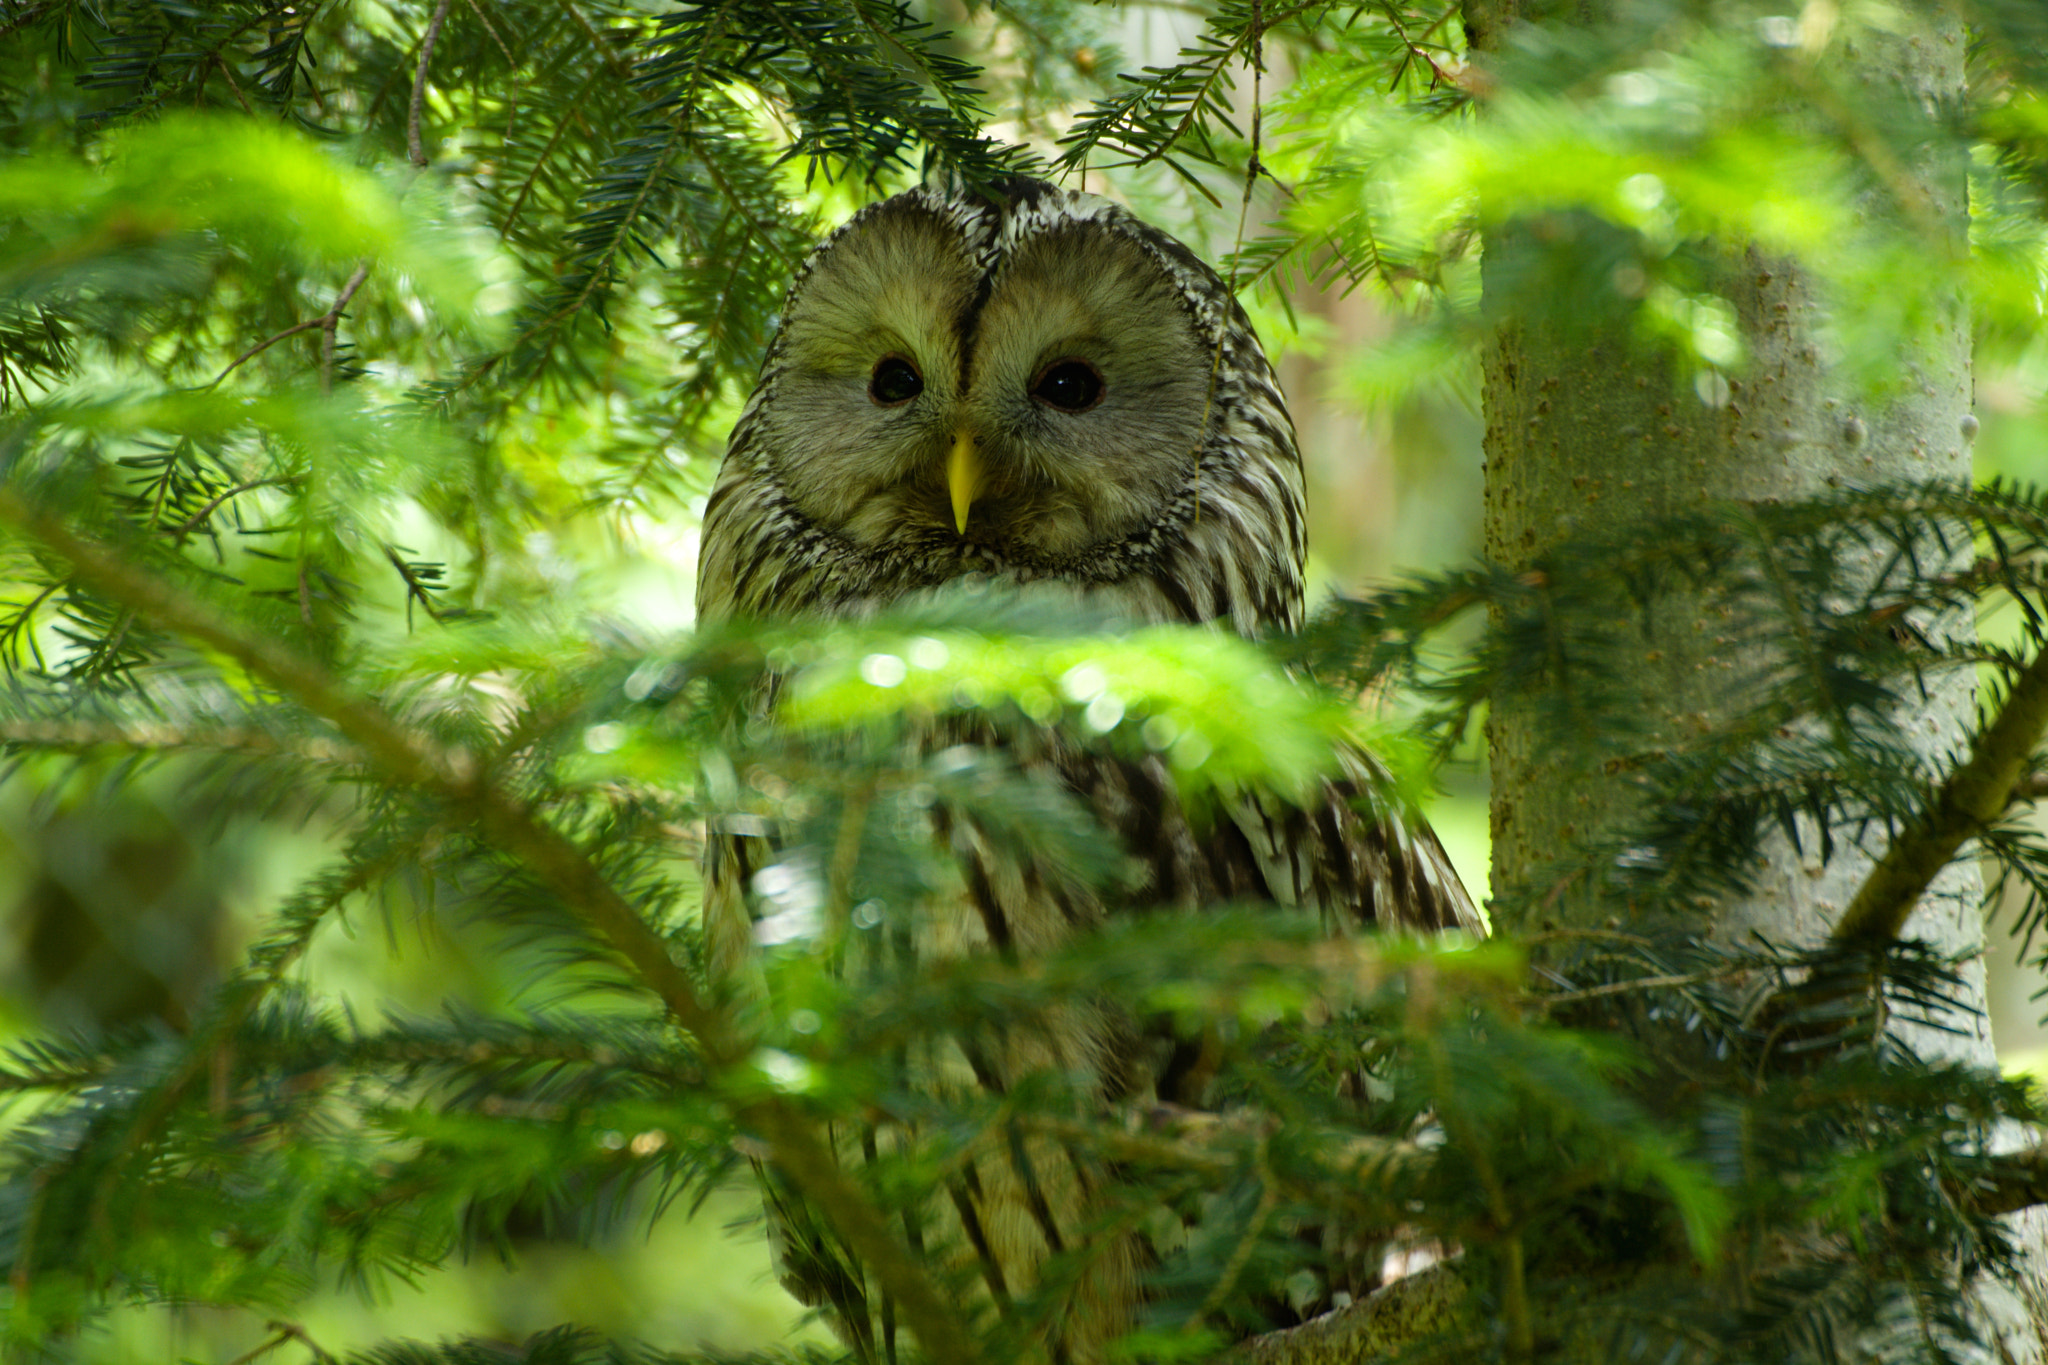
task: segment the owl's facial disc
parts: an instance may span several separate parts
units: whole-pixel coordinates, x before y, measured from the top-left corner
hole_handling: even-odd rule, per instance
[[[1207,433],[1212,356],[1179,285],[1145,244],[1088,219],[1058,223],[1008,241],[996,261],[963,238],[959,223],[908,197],[858,219],[821,253],[792,297],[782,330],[775,402],[759,408],[761,446],[777,485],[813,524],[869,551],[906,546],[980,569],[992,562],[1046,568],[1142,532],[1165,516],[1194,474]]]
[[[866,547],[882,544],[912,522],[944,527],[943,461],[953,431],[963,368],[960,323],[970,313],[984,273],[953,226],[912,202],[886,204],[845,231],[819,256],[790,303],[780,343],[784,361],[776,401],[760,413],[767,461],[781,489],[811,522]]]

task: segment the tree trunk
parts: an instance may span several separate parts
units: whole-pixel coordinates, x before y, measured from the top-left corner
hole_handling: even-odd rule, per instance
[[[1578,530],[1700,509],[1720,501],[1791,502],[1847,486],[1969,475],[1972,384],[1968,311],[1960,296],[1920,337],[1892,398],[1872,406],[1830,370],[1823,340],[1824,305],[1799,263],[1737,246],[1725,251],[1721,291],[1737,311],[1748,361],[1734,374],[1690,377],[1628,336],[1517,316],[1502,319],[1485,356],[1486,554],[1508,566],[1522,566]],[[1489,724],[1493,887],[1537,891],[1513,900],[1564,926],[1591,927],[1600,910],[1571,887],[1531,887],[1557,849],[1619,825],[1634,812],[1625,775],[1592,776],[1541,747],[1527,700],[1497,699]],[[1650,604],[1630,689],[1655,700],[1653,747],[1676,748],[1718,723],[1741,699],[1728,694],[1739,669],[1701,598],[1677,588]],[[1734,942],[1760,931],[1779,943],[1817,944],[1870,868],[1881,830],[1863,847],[1844,829],[1825,867],[1809,838],[1802,853],[1780,837],[1750,899],[1714,907],[1710,935]],[[1925,3],[1911,5],[1917,26],[1904,36],[1837,38],[1834,59],[1856,63],[1863,80],[1901,82],[1922,102],[1961,103],[1964,43],[1953,16]],[[1924,899],[1906,931],[1948,953],[1975,954],[1982,945],[1982,882],[1972,864],[1953,864]],[[1967,208],[1962,145],[1934,145],[1918,164],[1902,168],[1922,211],[1963,242]],[[1904,722],[1931,760],[1960,752],[1974,706],[1972,678],[1958,669]],[[1486,291],[1539,234],[1575,231],[1569,217],[1512,223],[1486,237]],[[2014,1360],[2040,1360],[2039,1309],[2002,1299],[1985,1305]],[[1467,20],[1476,48],[1496,47],[1515,19],[1514,0],[1467,0]],[[1913,1040],[1990,1068],[1997,1061],[1983,1017],[1968,1037],[1924,1033]],[[1972,1005],[1984,1006],[1981,955],[1966,966]],[[1953,633],[1972,628],[1961,620],[1936,625]],[[1499,927],[1519,933],[1539,926],[1511,921]]]

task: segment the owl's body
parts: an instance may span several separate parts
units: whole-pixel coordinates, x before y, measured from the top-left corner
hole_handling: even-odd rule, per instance
[[[1019,179],[974,196],[915,191],[867,208],[824,243],[801,271],[705,512],[698,593],[699,618],[864,614],[969,576],[1067,589],[1098,618],[1223,626],[1251,639],[1300,625],[1304,552],[1302,471],[1284,401],[1249,323],[1216,274],[1178,243],[1105,200]],[[1025,955],[1054,948],[1113,914],[1262,901],[1317,910],[1333,934],[1364,927],[1477,928],[1477,916],[1431,833],[1380,802],[1384,774],[1367,754],[1341,755],[1347,775],[1304,804],[1248,794],[1196,830],[1162,760],[1115,760],[1065,744],[1051,731],[1016,763],[1054,776],[1091,808],[1139,871],[1110,903],[1061,868],[1041,864],[938,805],[932,833],[960,864],[961,894],[917,911],[914,950],[921,961],[990,950]],[[1140,1251],[1128,1238],[1090,1238],[1087,1225],[1107,1170],[1065,1147],[1037,1140],[971,1154],[927,1214],[910,1220],[926,1253],[979,1283],[982,1307],[1005,1312],[1056,1256],[1073,1287],[1039,1330],[1053,1359],[1094,1361],[1135,1310]],[[949,1038],[915,1063],[926,1087],[1001,1090],[1052,1069],[1101,1105],[1190,1098],[1190,1050],[1146,1039],[1138,1023],[1107,1001],[1075,1004],[996,1037]],[[826,1307],[864,1357],[888,1355],[889,1312],[803,1208],[784,1204],[778,1219],[785,1277],[803,1298]],[[758,840],[716,838],[707,859],[708,916],[743,923],[745,879],[764,858]],[[848,1159],[879,1141],[872,1130],[841,1144]],[[934,749],[962,737],[933,733]]]

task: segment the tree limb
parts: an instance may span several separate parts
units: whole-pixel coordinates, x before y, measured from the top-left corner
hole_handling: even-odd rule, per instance
[[[1998,1158],[1998,1173],[1988,1182],[1981,1182],[1955,1191],[1959,1201],[1982,1214],[2001,1215],[2048,1203],[2048,1146],[2036,1146]]]
[[[359,264],[343,287],[329,311],[319,321],[322,338],[320,380],[323,393],[331,391],[333,376],[333,363],[339,321],[347,305],[365,280],[371,266],[366,261]]]
[[[1258,1336],[1241,1344],[1226,1357],[1230,1365],[1368,1365],[1375,1360],[1398,1356],[1422,1338],[1438,1334],[1454,1324],[1466,1292],[1461,1260],[1440,1262],[1418,1273],[1389,1283],[1360,1300],[1293,1328]]]
[[[2043,650],[2018,674],[1995,720],[1974,739],[1969,759],[1951,773],[1917,824],[1896,838],[1868,874],[1836,924],[1831,937],[1835,943],[1877,944],[1896,939],[1923,893],[1966,841],[1991,824],[2004,811],[2023,775],[2029,770],[2032,752],[2048,725],[2048,649]]]
[[[2016,804],[2034,802],[2048,796],[2048,774],[2033,774],[2016,783],[2012,793],[2012,801]]]

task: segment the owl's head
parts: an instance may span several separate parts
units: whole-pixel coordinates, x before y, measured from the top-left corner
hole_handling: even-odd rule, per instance
[[[1251,328],[1215,273],[1179,243],[1101,197],[1016,179],[983,194],[906,193],[864,209],[820,246],[794,283],[754,395],[736,429],[705,526],[705,569],[715,594],[699,607],[763,610],[809,605],[803,598],[880,600],[970,571],[1104,583],[1131,576],[1199,518],[1204,491],[1216,515],[1248,466],[1261,494],[1295,504],[1276,513],[1299,566],[1299,470],[1286,413]],[[744,576],[750,566],[719,561],[727,518],[778,521],[780,534],[839,557],[833,564],[722,603],[715,596],[720,573]]]

